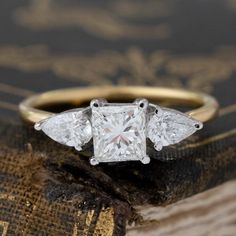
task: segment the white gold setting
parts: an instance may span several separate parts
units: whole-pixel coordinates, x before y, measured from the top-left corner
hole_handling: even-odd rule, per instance
[[[96,165],[102,162],[137,161],[138,160],[145,164],[149,163],[150,159],[146,152],[146,139],[149,138],[153,143],[156,150],[159,151],[165,146],[178,143],[191,135],[203,127],[202,123],[181,112],[175,110],[162,107],[149,103],[146,99],[140,98],[131,103],[109,103],[104,99],[92,99],[90,107],[70,110],[50,117],[35,124],[35,130],[41,130],[52,139],[62,144],[73,147],[80,152],[84,145],[93,139],[94,152],[94,156],[90,158],[91,165]]]
[[[92,113],[91,120],[93,137],[94,151],[94,158],[99,162],[125,161],[132,160],[142,160],[146,155],[146,114],[147,106],[146,101],[141,101],[137,103],[127,104],[115,104],[103,103],[102,105],[98,105],[100,101],[91,101],[91,107]]]

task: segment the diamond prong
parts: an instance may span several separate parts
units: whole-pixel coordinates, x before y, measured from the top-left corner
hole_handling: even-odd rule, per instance
[[[155,112],[154,110],[156,116],[161,117],[163,114],[162,109],[158,106],[156,104],[155,108]]]
[[[136,103],[121,105],[118,103],[110,104],[108,103],[103,106],[99,108],[92,108],[92,116],[91,120],[93,131],[94,155],[98,162],[113,162],[122,161],[139,160],[146,155],[146,109],[139,109],[139,105]]]
[[[154,145],[154,147],[157,151],[161,151],[163,147],[161,143],[158,143]]]
[[[143,98],[139,98],[137,99],[136,99],[134,103],[140,105],[138,106],[142,109],[146,109],[148,107],[149,103],[147,99]]]
[[[102,98],[97,98],[99,99],[95,99],[91,100],[90,105],[91,108],[97,107],[101,107],[103,104],[107,102],[106,100]]]
[[[82,149],[83,148],[79,145],[75,146],[75,148],[77,151],[81,151]]]
[[[94,166],[99,164],[98,160],[94,157],[91,157],[90,160],[90,164]]]
[[[141,162],[144,164],[149,164],[150,162],[150,157],[147,155],[145,156],[141,159]]]
[[[38,122],[37,124],[36,122],[34,126],[35,130],[40,131],[41,129],[41,123]]]
[[[203,124],[200,122],[196,123],[195,122],[194,127],[198,130],[199,130],[203,128]]]

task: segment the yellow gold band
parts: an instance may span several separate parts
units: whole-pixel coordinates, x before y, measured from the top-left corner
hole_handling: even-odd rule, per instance
[[[105,98],[108,100],[129,100],[141,97],[145,98],[151,101],[167,102],[168,105],[186,105],[196,107],[198,108],[185,112],[193,118],[202,122],[205,122],[213,118],[217,114],[219,106],[215,98],[207,94],[178,89],[155,87],[129,86],[101,86],[99,87],[88,87],[72,88],[56,90],[46,92],[32,96],[23,101],[19,106],[20,113],[23,119],[29,122],[34,123],[53,115],[53,113],[43,110],[42,107],[53,105],[58,105],[68,103],[78,107],[87,102],[95,98]]]

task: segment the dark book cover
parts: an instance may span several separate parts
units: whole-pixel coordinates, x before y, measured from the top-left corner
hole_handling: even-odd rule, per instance
[[[142,207],[164,206],[211,188],[236,177],[236,79],[236,3],[232,0],[209,0],[205,1],[171,0],[160,1],[150,0],[143,1],[129,0],[79,1],[51,0],[0,1],[0,232],[3,236],[10,235],[108,235],[125,235],[126,224],[143,224],[142,214],[136,211],[137,206]],[[89,151],[79,154],[73,150],[55,143],[22,122],[18,113],[18,104],[25,98],[35,93],[57,88],[100,85],[104,84],[162,86],[189,89],[209,93],[217,98],[220,104],[219,117],[207,123],[203,130],[180,144],[166,148],[162,152],[154,154],[151,163],[145,166],[138,163],[104,164],[94,168],[88,162]]]

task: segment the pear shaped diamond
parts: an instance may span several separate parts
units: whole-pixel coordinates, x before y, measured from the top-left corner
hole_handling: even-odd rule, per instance
[[[73,109],[48,118],[39,122],[35,124],[35,130],[41,130],[53,140],[65,145],[69,146],[74,147],[79,151],[81,150],[83,145],[89,142],[92,137],[92,132],[91,125],[87,113],[87,109]]]
[[[161,151],[162,147],[178,143],[179,142],[188,137],[203,127],[202,123],[178,111],[166,108],[162,108],[158,106],[153,106],[154,110],[150,113],[149,120],[147,126],[147,136],[154,144],[156,150]]]

